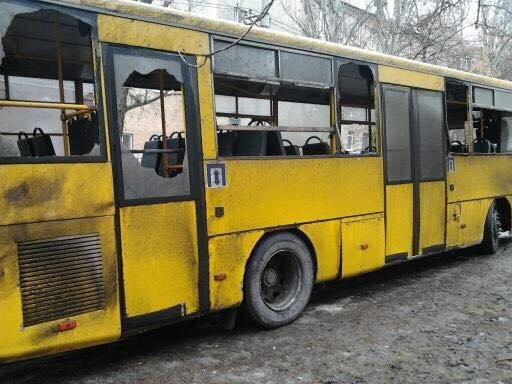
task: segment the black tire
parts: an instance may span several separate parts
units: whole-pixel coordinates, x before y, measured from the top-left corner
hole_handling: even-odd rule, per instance
[[[261,242],[253,254],[248,263],[244,280],[244,308],[249,318],[256,323],[266,328],[276,328],[293,322],[302,312],[309,300],[314,282],[314,268],[311,253],[305,243],[299,238],[291,233],[283,232],[268,237]]]
[[[484,227],[484,233],[482,242],[479,247],[482,254],[494,254],[497,252],[499,244],[499,237],[500,225],[498,212],[497,207],[495,202],[493,202],[490,207],[487,215]]]

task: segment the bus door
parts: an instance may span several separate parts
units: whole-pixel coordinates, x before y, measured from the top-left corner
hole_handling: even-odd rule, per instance
[[[384,144],[386,160],[385,164],[386,200],[386,261],[389,262],[406,258],[410,256],[439,252],[445,249],[446,183],[443,93],[438,91],[422,90],[396,86],[384,85],[382,88],[385,136]]]
[[[122,292],[124,296],[124,328],[139,328],[172,321],[206,308],[207,298],[207,280],[205,276],[205,225],[201,157],[200,152],[197,84],[196,69],[184,64],[178,55],[145,49],[107,46],[105,50],[105,61],[109,65],[111,145],[114,155],[119,246],[122,257]],[[191,63],[195,59],[187,56]]]

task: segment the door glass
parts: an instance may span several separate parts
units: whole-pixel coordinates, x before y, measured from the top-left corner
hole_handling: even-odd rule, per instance
[[[410,128],[409,99],[409,92],[408,88],[391,87],[387,86],[383,87],[384,95],[385,123],[387,164],[387,178],[388,182],[406,182],[411,180],[411,171]]]
[[[437,92],[420,91],[416,91],[416,103],[418,122],[419,135],[420,179],[421,181],[437,179],[442,179],[444,175],[444,169],[443,130],[443,103],[442,94]]]
[[[187,150],[187,129],[184,98],[185,86],[184,74],[181,62],[172,55],[160,55],[148,54],[146,57],[143,51],[135,54],[114,53],[115,84],[116,88],[119,143],[121,150],[122,178],[125,200],[133,199],[183,196],[190,194],[189,173]]]

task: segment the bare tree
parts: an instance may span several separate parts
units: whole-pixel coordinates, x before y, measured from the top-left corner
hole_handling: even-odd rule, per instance
[[[512,3],[508,0],[489,0],[487,1],[482,1],[480,5],[478,21],[479,35],[482,42],[482,46],[480,60],[481,71],[497,77],[512,80]]]
[[[363,37],[363,32],[367,29],[369,24],[374,24],[375,15],[370,12],[370,7],[365,10],[355,7],[343,1],[335,0],[280,0],[282,10],[295,25],[297,29],[301,31],[306,36],[338,43],[368,48],[365,46],[367,42]]]
[[[467,55],[463,31],[473,24],[469,19],[469,0],[425,0],[420,2],[416,0],[393,0],[393,12],[389,14],[386,0],[369,0],[364,10],[339,0],[281,0],[283,9],[288,16],[305,35],[326,40],[374,50],[432,63],[458,66],[459,57]]]

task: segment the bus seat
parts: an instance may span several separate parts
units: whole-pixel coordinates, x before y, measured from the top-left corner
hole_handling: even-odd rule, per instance
[[[450,142],[450,147],[449,151],[453,153],[467,153],[465,145],[461,142],[457,140]]]
[[[235,152],[236,142],[236,132],[232,131],[218,131],[217,136],[218,152],[219,156],[233,156]]]
[[[475,154],[476,153],[492,153],[492,145],[490,141],[486,139],[482,138],[478,138],[473,141],[473,146]]]
[[[238,138],[234,156],[261,156],[265,154],[267,146],[267,137],[266,132],[248,132],[244,131],[238,133]]]
[[[287,139],[283,139],[283,144],[285,143],[288,145],[284,145],[285,154],[288,156],[300,156],[300,153],[299,146],[295,145],[289,140]]]
[[[161,177],[165,175],[164,169],[164,165],[163,156],[166,156],[167,160],[167,166],[170,167],[179,166],[183,165],[185,154],[186,147],[185,143],[185,139],[180,132],[173,132],[166,140],[166,148],[169,150],[176,150],[176,152],[168,153],[164,153],[159,162],[159,168],[158,173]],[[182,168],[174,167],[176,168],[171,168],[168,172],[168,177],[173,177],[183,172]]]
[[[323,142],[318,136],[310,136],[306,141],[303,147],[302,146],[303,154],[304,155],[328,155],[330,152],[330,148],[328,143],[327,142]],[[313,139],[318,140],[318,142],[312,143],[309,142]]]
[[[285,155],[285,152],[282,139],[281,132],[275,131],[277,132],[272,132],[267,132],[267,134],[266,155],[271,156],[280,156]]]

